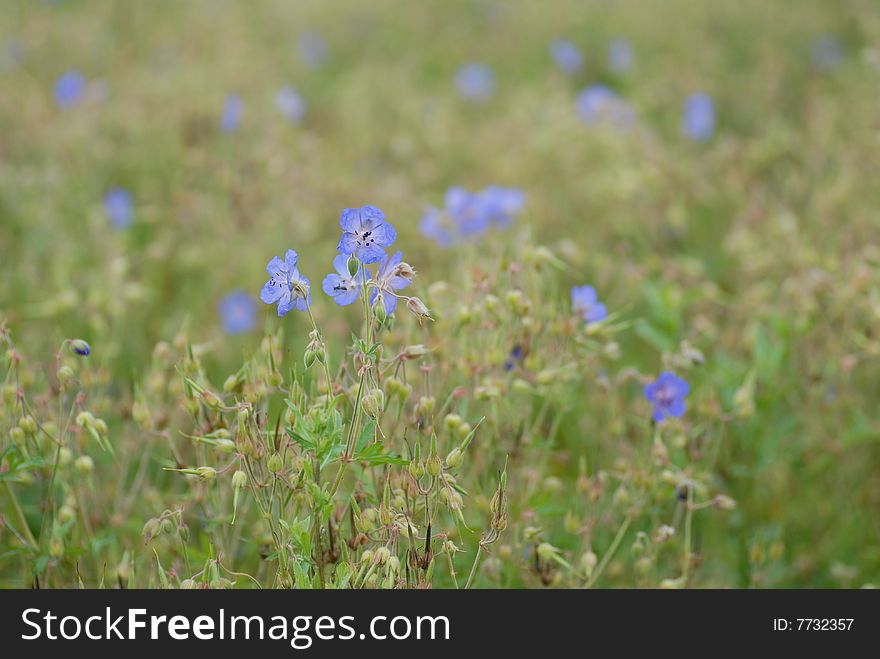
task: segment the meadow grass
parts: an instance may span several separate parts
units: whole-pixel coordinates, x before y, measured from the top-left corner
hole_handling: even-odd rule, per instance
[[[876,97],[880,73],[880,11],[868,2],[629,2],[355,1],[9,2],[0,6],[0,379],[0,585],[7,587],[849,587],[876,584],[880,575],[880,378],[880,239]],[[415,276],[401,293],[423,301],[430,319],[411,313],[404,298],[388,319],[370,303],[368,285],[352,305],[340,308],[320,288],[337,252],[343,208],[381,207]],[[526,203],[513,222],[443,248],[419,229],[428,206],[449,211],[448,188],[480,191],[494,184],[523,191]],[[312,286],[309,312],[278,313],[258,300],[270,259],[292,248]],[[687,412],[655,422],[643,388],[670,371],[688,382]],[[709,94],[715,122],[701,140],[681,130],[686,97]],[[469,62],[488,66],[492,89],[468,100],[456,88],[457,72]],[[587,323],[570,289],[591,284],[609,314]],[[254,298],[256,320],[244,296],[239,327],[225,323],[217,305],[236,289]],[[575,43],[583,62],[566,73],[551,58],[550,43],[560,38]],[[55,82],[69,71],[81,72],[85,86],[59,105]],[[599,115],[585,116],[583,90],[599,83]],[[631,44],[632,65],[608,60],[616,38]]]

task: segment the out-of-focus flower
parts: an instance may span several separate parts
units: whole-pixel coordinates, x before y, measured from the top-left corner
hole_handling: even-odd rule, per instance
[[[303,118],[307,109],[307,105],[304,99],[294,87],[290,86],[285,86],[276,94],[275,101],[276,109],[291,122],[296,123],[300,122]]]
[[[364,273],[363,266],[359,265],[356,274],[352,276],[348,268],[348,257],[342,253],[334,258],[333,265],[337,272],[329,274],[323,279],[322,288],[325,293],[333,298],[336,303],[341,306],[346,306],[351,304],[357,299],[360,289],[364,282]]]
[[[608,122],[621,129],[629,127],[636,120],[632,108],[607,86],[600,84],[593,84],[584,89],[576,98],[576,111],[583,122],[587,124],[594,124]]]
[[[344,232],[338,245],[338,251],[343,254],[350,255],[355,254],[362,263],[368,264],[380,261],[385,254],[383,248],[389,247],[396,240],[396,232],[392,225],[386,222],[384,214],[378,207],[367,205],[361,208],[348,208],[343,211],[340,218],[340,224]]]
[[[715,128],[715,107],[711,96],[704,93],[694,93],[687,97],[684,104],[684,110],[681,128],[684,135],[694,140],[703,141],[707,140],[713,135]]]
[[[575,74],[581,70],[583,63],[582,54],[575,44],[570,41],[562,39],[557,39],[552,41],[549,48],[551,56],[559,68],[564,72],[570,75]]]
[[[629,41],[623,38],[615,38],[609,43],[608,54],[609,68],[616,73],[622,73],[627,71],[631,68],[633,61],[632,47]]]
[[[240,95],[232,93],[225,96],[220,122],[220,128],[223,133],[232,133],[238,130],[243,115],[244,107],[243,101]]]
[[[430,239],[435,241],[441,248],[446,248],[452,245],[456,238],[456,230],[457,228],[451,218],[445,212],[433,207],[429,207],[425,212],[420,221],[420,229],[423,235]]]
[[[571,288],[572,307],[575,313],[582,316],[587,324],[595,323],[604,320],[607,316],[607,308],[603,303],[599,302],[597,293],[593,287],[589,285]]]
[[[131,193],[126,189],[119,186],[108,191],[105,195],[103,202],[104,210],[107,217],[113,227],[120,230],[129,228],[133,222],[134,218],[134,207]]]
[[[260,294],[261,300],[267,304],[278,304],[278,316],[284,316],[293,308],[305,312],[311,304],[312,300],[309,280],[301,275],[297,268],[298,254],[293,250],[287,250],[284,261],[276,256],[267,264],[267,271],[271,278],[263,287]]]
[[[414,270],[406,263],[402,262],[402,254],[399,250],[393,255],[383,257],[376,276],[376,283],[378,290],[374,290],[369,301],[375,305],[380,293],[383,301],[386,315],[391,315],[395,310],[398,302],[395,292],[408,286],[415,274]]]
[[[427,210],[420,223],[420,227],[424,235],[434,240],[439,246],[446,248],[460,240],[473,238],[485,232],[491,227],[506,228],[523,209],[525,204],[525,193],[520,189],[491,185],[478,192],[472,192],[460,186],[454,186],[448,189],[445,196],[445,206],[442,211],[432,207]]]
[[[84,75],[77,71],[69,71],[58,78],[54,87],[54,97],[57,105],[62,109],[69,109],[76,105],[84,98],[87,87],[87,81]]]
[[[321,35],[313,31],[308,31],[300,34],[297,44],[297,51],[300,58],[308,67],[314,69],[321,65],[327,57],[328,53],[327,45]]]
[[[255,327],[257,318],[257,305],[253,296],[245,291],[241,290],[234,290],[220,301],[218,308],[224,331],[229,334],[235,334],[249,331]]]
[[[519,362],[521,362],[523,358],[523,351],[520,343],[513,346],[507,359],[504,363],[504,369],[507,371],[513,370]]]
[[[482,63],[469,63],[462,66],[457,72],[455,78],[455,86],[461,98],[471,102],[485,102],[493,95],[495,87],[495,76],[491,69]]]
[[[73,351],[77,354],[81,356],[86,356],[90,355],[91,351],[91,347],[85,340],[79,339],[70,340],[70,346]]]
[[[647,400],[653,404],[653,418],[655,422],[661,422],[668,417],[682,417],[686,410],[685,398],[689,395],[689,386],[687,382],[673,373],[666,370],[654,382],[647,384],[644,388],[644,394]]]
[[[499,228],[506,228],[511,224],[515,216],[523,211],[525,204],[525,193],[519,188],[509,188],[493,185],[485,188],[480,194],[486,215],[489,221]]]
[[[842,45],[838,39],[831,35],[826,34],[818,37],[812,42],[810,50],[813,63],[816,67],[822,70],[829,71],[838,67],[843,59],[843,49]]]

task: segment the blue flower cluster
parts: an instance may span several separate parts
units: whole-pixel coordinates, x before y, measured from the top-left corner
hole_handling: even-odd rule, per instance
[[[492,185],[479,192],[471,192],[460,186],[456,186],[448,189],[445,196],[445,206],[443,210],[432,207],[427,210],[420,223],[422,233],[443,248],[481,235],[491,228],[505,229],[523,211],[525,204],[525,193],[520,189]]]
[[[338,253],[333,262],[334,272],[327,275],[322,282],[322,290],[340,306],[348,306],[356,301],[362,288],[371,287],[369,302],[372,307],[381,307],[385,317],[394,313],[400,297],[404,297],[410,309],[418,315],[425,316],[422,303],[416,299],[398,295],[398,291],[407,287],[415,276],[414,268],[404,262],[400,251],[390,255],[384,251],[396,241],[396,231],[378,207],[368,205],[360,208],[347,208],[341,213],[340,220],[342,235],[338,244]],[[311,304],[310,282],[297,271],[297,253],[289,249],[284,260],[274,257],[267,267],[270,278],[261,291],[261,300],[268,304],[278,304],[278,315],[283,316],[292,308],[305,312]],[[374,275],[366,266],[375,263],[379,264]]]

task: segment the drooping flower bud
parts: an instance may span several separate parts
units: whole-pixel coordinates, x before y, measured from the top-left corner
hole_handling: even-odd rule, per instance
[[[89,344],[85,341],[81,339],[72,339],[69,343],[71,349],[77,354],[81,356],[87,356],[91,353],[91,349]]]

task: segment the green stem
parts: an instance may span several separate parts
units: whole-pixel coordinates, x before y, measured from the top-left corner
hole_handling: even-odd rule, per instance
[[[25,516],[16,496],[11,486],[8,481],[4,481],[4,486],[10,501],[12,502],[13,508],[25,535],[27,540],[31,545],[33,549],[38,549],[38,544],[31,531]]]
[[[585,588],[590,588],[598,579],[601,575],[616,552],[632,520],[631,516],[627,515],[617,532],[611,544],[597,567],[586,584]]]

